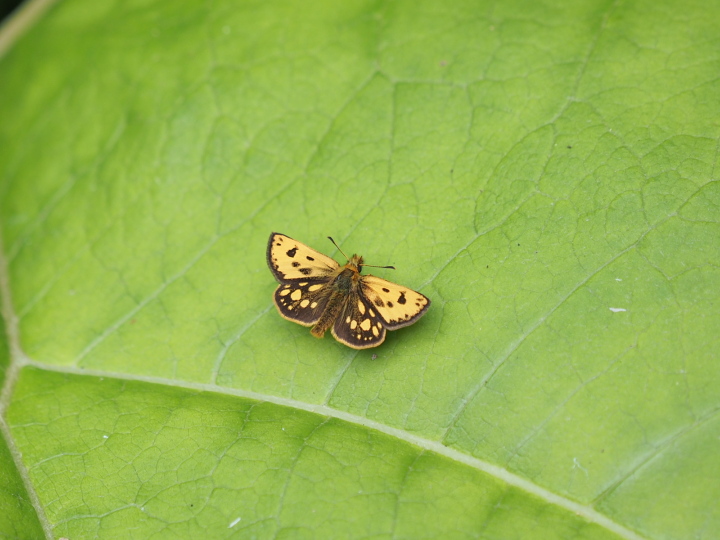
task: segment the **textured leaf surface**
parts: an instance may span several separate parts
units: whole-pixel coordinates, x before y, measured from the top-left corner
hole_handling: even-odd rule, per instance
[[[74,0],[56,5],[0,62],[0,220],[19,345],[27,357],[11,359],[20,376],[2,392],[7,434],[22,454],[21,471],[9,456],[3,463],[20,478],[25,468],[43,511],[40,516],[57,537],[220,537],[437,536],[504,538],[709,538],[720,536],[720,451],[720,369],[720,184],[717,180],[720,46],[716,25],[720,11],[703,3],[521,2],[338,2],[315,3],[149,2],[96,3]],[[362,253],[369,264],[394,264],[399,270],[375,273],[419,290],[434,300],[431,310],[415,325],[389,334],[381,349],[356,352],[281,319],[270,303],[274,280],[264,263],[265,241],[273,229],[337,257],[325,237],[331,234],[347,252]],[[22,483],[6,480],[11,495]]]
[[[9,434],[4,419],[0,419],[0,539],[31,538],[42,538],[43,534],[36,512],[31,503],[5,438]],[[9,360],[9,352],[4,322],[0,317],[0,382],[5,380]],[[0,295],[0,305],[2,305],[2,299]]]
[[[412,538],[471,535],[482,528],[489,537],[510,537],[518,530],[528,531],[526,538],[546,538],[560,533],[575,538],[609,538],[607,532],[542,500],[538,500],[480,472],[382,434],[330,418],[257,401],[143,383],[68,375],[30,370],[19,383],[10,421],[23,426],[16,431],[20,445],[29,449],[24,457],[34,473],[39,491],[57,490],[57,477],[71,480],[70,488],[46,508],[50,522],[57,523],[56,533],[68,537],[148,538],[154,535],[193,538],[316,536],[324,539],[345,536],[396,536]],[[115,486],[110,494],[104,486]]]

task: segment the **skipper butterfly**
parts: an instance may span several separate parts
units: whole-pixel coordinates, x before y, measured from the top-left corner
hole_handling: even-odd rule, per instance
[[[415,323],[427,310],[431,302],[427,297],[411,289],[371,275],[360,275],[364,265],[362,256],[353,255],[343,267],[333,259],[283,234],[271,233],[267,249],[267,263],[274,276],[280,284],[274,292],[274,302],[281,316],[304,326],[312,326],[311,334],[320,339],[330,327],[332,334],[339,342],[356,349],[363,349],[378,346],[384,341],[386,330],[393,330]],[[332,238],[328,237],[338,249],[342,252]],[[388,266],[380,268],[395,268]]]

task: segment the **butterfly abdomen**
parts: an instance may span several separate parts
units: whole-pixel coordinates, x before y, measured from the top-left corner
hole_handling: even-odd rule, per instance
[[[311,334],[319,338],[323,338],[324,334],[332,325],[339,314],[343,306],[343,302],[346,296],[334,290],[320,318],[311,330]]]
[[[312,335],[319,338],[323,337],[324,333],[329,329],[337,318],[344,305],[346,299],[354,286],[353,277],[358,272],[346,268],[339,273],[332,284],[332,293],[320,318],[311,330]]]

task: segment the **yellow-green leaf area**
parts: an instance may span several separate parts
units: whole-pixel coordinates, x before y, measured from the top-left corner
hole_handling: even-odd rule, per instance
[[[30,501],[19,481],[27,468],[38,522],[56,535],[114,537],[131,523],[139,538],[244,534],[262,537],[420,536],[690,538],[720,538],[717,489],[720,394],[720,183],[718,179],[720,87],[719,7],[707,2],[544,2],[321,1],[316,3],[136,0],[116,3],[70,0],[55,4],[0,60],[0,214],[2,293],[8,299],[0,371],[22,375],[4,379],[0,409],[6,424],[8,491],[13,499]],[[343,261],[326,237],[332,235],[345,252],[398,270],[367,269],[429,296],[433,306],[416,324],[392,333],[378,349],[357,352],[280,318],[270,300],[276,284],[265,263],[269,232],[279,231]]]
[[[0,418],[0,539],[37,538],[42,538],[44,533],[38,520],[37,514],[31,502],[7,443],[6,437],[9,433],[4,420]],[[0,384],[4,381],[9,361],[9,354],[6,330],[2,317],[0,320]],[[0,296],[0,305],[2,305],[3,296]]]
[[[19,444],[27,449],[24,456],[32,480],[47,503],[46,512],[56,535],[72,538],[97,537],[151,538],[339,537],[432,538],[442,534],[457,537],[545,538],[549,536],[589,539],[618,538],[601,528],[478,471],[375,431],[304,411],[240,398],[145,383],[63,374],[28,368],[22,373],[8,418]]]

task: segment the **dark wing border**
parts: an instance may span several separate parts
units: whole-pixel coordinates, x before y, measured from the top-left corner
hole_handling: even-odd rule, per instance
[[[275,236],[283,233],[272,232],[269,238],[266,250],[266,262],[268,266],[275,278],[279,283],[287,283],[287,281],[282,278],[274,267],[272,263],[272,258],[271,253],[273,245],[273,241]]]

